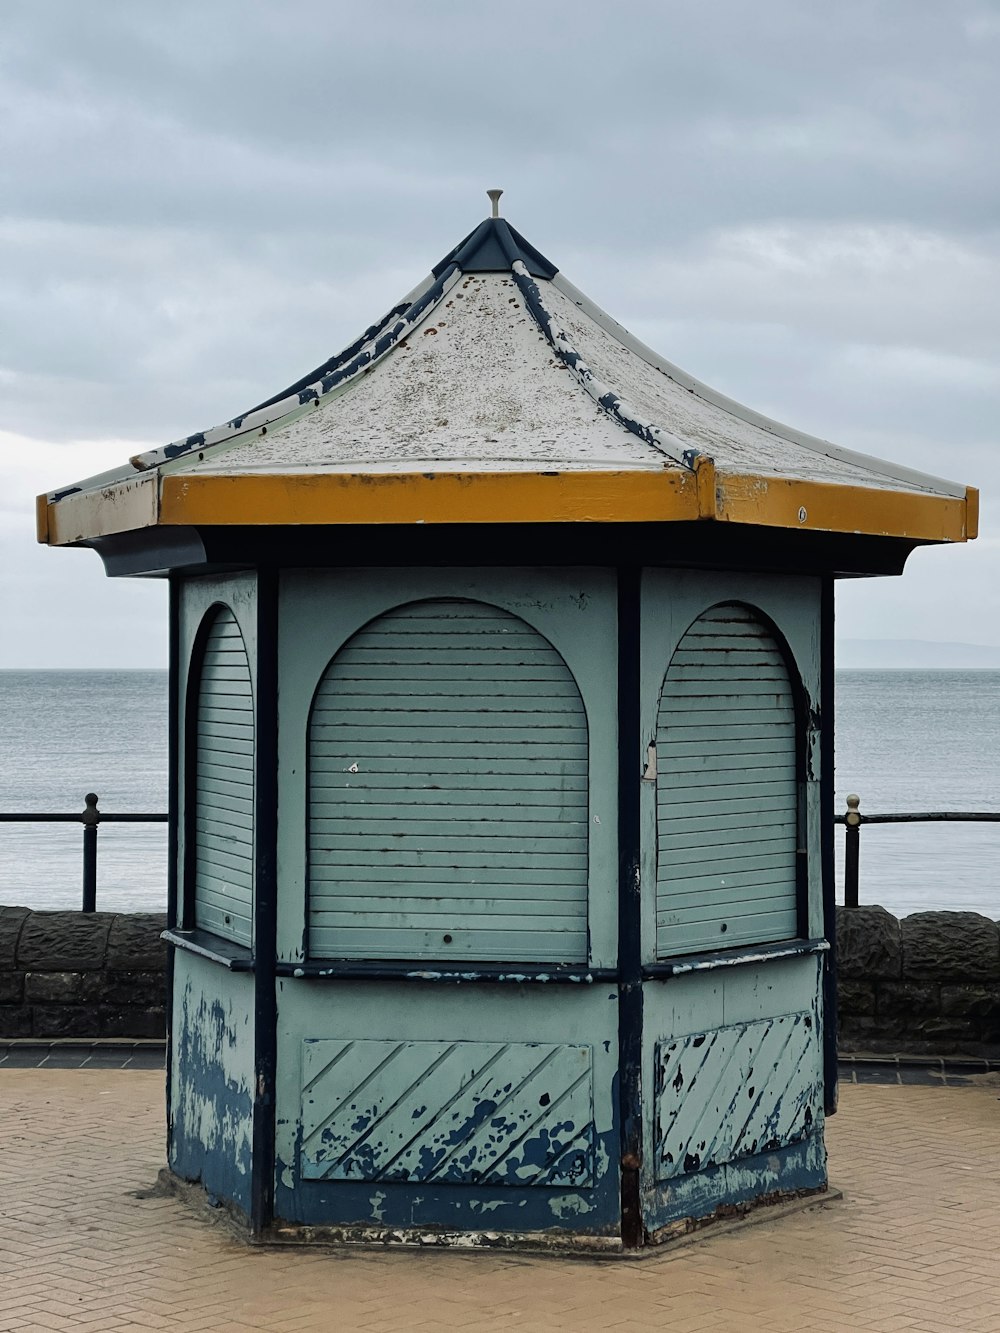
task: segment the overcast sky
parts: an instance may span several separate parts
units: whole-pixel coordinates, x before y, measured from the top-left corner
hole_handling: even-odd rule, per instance
[[[366,6],[330,0],[2,0],[0,33],[0,666],[165,665],[166,593],[157,581],[106,580],[97,555],[35,546],[33,496],[245,410],[339,350],[414,285],[488,210],[485,188],[504,186],[504,215],[595,301],[670,359],[739,401],[808,432],[982,488],[983,536],[971,546],[917,551],[902,579],[841,584],[837,609],[841,636],[1000,643],[1000,459],[1000,210],[996,142],[1000,113],[1000,0],[705,0],[556,4],[467,0],[385,0]]]

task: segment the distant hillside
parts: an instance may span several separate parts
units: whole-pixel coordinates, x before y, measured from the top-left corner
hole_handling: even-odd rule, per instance
[[[976,644],[900,639],[855,639],[847,638],[838,640],[836,646],[836,666],[842,669],[1000,669],[1000,647]]]

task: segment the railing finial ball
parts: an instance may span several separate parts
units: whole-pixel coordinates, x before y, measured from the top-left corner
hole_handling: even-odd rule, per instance
[[[860,800],[860,796],[852,793],[846,796],[847,812],[845,818],[845,823],[850,827],[855,827],[861,823],[862,817],[859,812]]]
[[[85,826],[96,825],[100,819],[100,815],[97,808],[99,799],[96,793],[90,792],[85,795],[85,809],[82,814],[81,819]]]

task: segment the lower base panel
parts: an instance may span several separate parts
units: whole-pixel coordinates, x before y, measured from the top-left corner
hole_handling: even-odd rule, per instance
[[[706,1218],[678,1220],[647,1234],[643,1247],[625,1250],[620,1237],[544,1232],[475,1232],[347,1226],[323,1226],[292,1224],[278,1220],[260,1236],[251,1234],[248,1216],[238,1206],[218,1200],[199,1183],[184,1180],[165,1167],[158,1173],[158,1190],[178,1198],[207,1224],[224,1226],[232,1235],[251,1244],[269,1247],[317,1246],[344,1249],[447,1249],[465,1252],[517,1252],[565,1257],[635,1260],[654,1257],[674,1248],[761,1222],[776,1221],[792,1213],[841,1200],[841,1192],[823,1185],[814,1189],[774,1193],[742,1204],[722,1206]]]
[[[823,1184],[816,1187],[792,1191],[776,1191],[736,1205],[721,1205],[711,1214],[698,1218],[684,1218],[667,1224],[648,1234],[647,1245],[653,1252],[657,1248],[672,1247],[706,1237],[727,1233],[731,1230],[760,1222],[773,1221],[792,1213],[838,1201],[843,1197],[840,1191]]]

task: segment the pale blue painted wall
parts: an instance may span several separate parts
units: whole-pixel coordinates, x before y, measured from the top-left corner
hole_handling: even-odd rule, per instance
[[[617,991],[615,985],[368,983],[290,978],[279,982],[278,1214],[302,1222],[529,1231],[555,1226],[605,1236],[617,1221]],[[820,1102],[804,1136],[799,1131],[822,1065],[817,955],[646,983],[643,1081],[646,1110],[643,1183],[648,1226],[774,1188],[803,1188],[825,1179]],[[279,661],[279,958],[298,964],[306,955],[309,711],[317,684],[333,657],[363,627],[396,605],[442,598],[463,598],[518,618],[552,644],[579,687],[589,736],[587,960],[591,966],[614,966],[617,952],[617,617],[613,576],[601,570],[358,570],[334,572],[289,571],[281,577]],[[819,697],[819,580],[650,570],[643,580],[642,727],[634,739],[637,782],[655,739],[663,678],[673,652],[695,618],[716,603],[735,599],[764,612],[787,640],[812,702]],[[175,997],[175,1109],[187,1100],[175,1137],[180,1161],[204,1174],[220,1142],[214,1088],[227,1088],[249,1131],[248,1066],[252,1053],[250,982],[205,963],[192,989],[193,963],[181,965]],[[786,1092],[797,1105],[777,1153],[695,1167],[664,1178],[662,1156],[672,1108],[656,1087],[666,1070],[689,1072],[702,1035],[711,1050],[726,1052],[717,1096],[708,1097],[685,1143],[697,1145],[715,1117],[719,1141],[741,1142],[729,1108],[745,1081],[744,1055],[759,1049],[773,1068],[774,1105],[757,1102],[751,1112],[765,1126],[779,1123]],[[804,934],[823,933],[818,853],[818,716],[808,716],[803,741],[809,758],[797,796],[799,840],[810,861]],[[253,664],[254,579],[244,576],[198,580],[186,585],[182,606],[182,662],[203,614],[218,600],[234,607]],[[656,961],[657,783],[641,782],[643,833],[643,954]],[[395,1062],[401,1080],[397,1098],[413,1097],[418,1134],[401,1148],[421,1162],[417,1184],[392,1179],[391,1135],[404,1133],[393,1110],[391,1079],[376,1071]],[[238,1036],[240,1066],[206,1058],[215,1032],[229,1024]],[[448,1103],[440,1072],[449,1068],[475,1083],[474,1107]],[[567,1152],[587,1183],[568,1188],[558,1158]],[[362,1096],[366,1085],[373,1095],[352,1122],[343,1097]],[[343,1059],[356,1064],[355,1080],[331,1075]],[[443,1132],[462,1133],[439,1164]],[[481,1115],[498,1118],[493,1144]],[[512,1178],[498,1183],[503,1161],[513,1163]],[[519,1126],[529,1155],[518,1157]]]
[[[643,1200],[646,1224],[650,1231],[770,1192],[817,1188],[827,1179],[823,1127],[823,1027],[821,1001],[822,953],[786,959],[754,958],[755,945],[774,938],[823,936],[823,919],[819,829],[820,584],[818,579],[695,572],[646,571],[643,576],[642,733],[636,740],[636,764],[646,766],[649,742],[656,738],[666,672],[688,629],[712,606],[738,602],[772,623],[787,645],[806,697],[796,742],[801,751],[800,780],[792,801],[799,859],[806,862],[804,915],[797,927],[789,896],[779,930],[762,920],[759,936],[744,931],[740,946],[752,962],[645,982],[642,1080],[644,1101]],[[664,917],[670,909],[670,863],[664,873],[658,858],[658,791],[670,784],[657,753],[658,781],[642,781],[643,853],[643,954],[650,964],[665,953],[705,952],[714,933],[723,952],[730,932],[713,931],[709,912],[665,938]],[[783,845],[777,874],[756,884],[787,895],[788,847]],[[772,820],[772,807],[788,810],[784,786],[781,798],[758,801],[762,819]],[[779,705],[769,727],[786,728],[788,712]],[[717,903],[716,927],[728,919],[729,901]],[[736,804],[750,809],[752,792],[740,791]],[[702,886],[706,904],[719,881]],[[760,663],[772,678],[773,654]],[[748,758],[747,773],[759,777]],[[741,709],[730,720],[739,727]],[[710,853],[705,843],[705,874]]]
[[[236,1202],[246,1213],[250,1206],[254,1038],[253,980],[249,974],[230,972],[206,960],[180,951],[175,954],[172,1008],[171,1091],[168,1156],[171,1169],[184,1180],[198,1181],[213,1195]]]
[[[586,858],[590,889],[585,928],[561,954],[598,966],[613,966],[617,950],[617,717],[609,682],[616,680],[617,662],[614,580],[608,571],[508,570],[360,570],[352,571],[287,571],[281,581],[279,664],[281,685],[279,701],[279,957],[293,963],[306,957],[304,931],[307,918],[308,731],[310,708],[318,684],[334,656],[359,630],[394,607],[434,598],[462,598],[517,618],[546,640],[565,664],[581,695],[590,745],[585,769],[589,793]],[[539,956],[528,942],[510,939],[510,944],[524,949],[523,962]],[[475,957],[468,947],[455,956]],[[440,957],[449,957],[443,939]],[[512,756],[520,762],[516,742]]]
[[[282,980],[279,993],[278,1214],[293,1221],[373,1228],[443,1226],[460,1232],[478,1229],[530,1232],[554,1228],[597,1234],[615,1233],[618,1215],[618,1133],[615,1104],[618,997],[613,983],[512,985],[307,981]],[[414,1183],[394,1179],[399,1153],[413,1167]],[[343,1079],[322,1071],[334,1059],[342,1060]],[[389,1061],[379,1080],[369,1075],[382,1061]]]
[[[820,1187],[826,1180],[824,1125],[821,984],[821,953],[683,976],[646,984],[643,1071],[645,1102],[642,1186],[646,1225],[652,1231],[686,1217],[706,1216],[721,1204],[737,1203],[776,1191],[792,1192]]]

